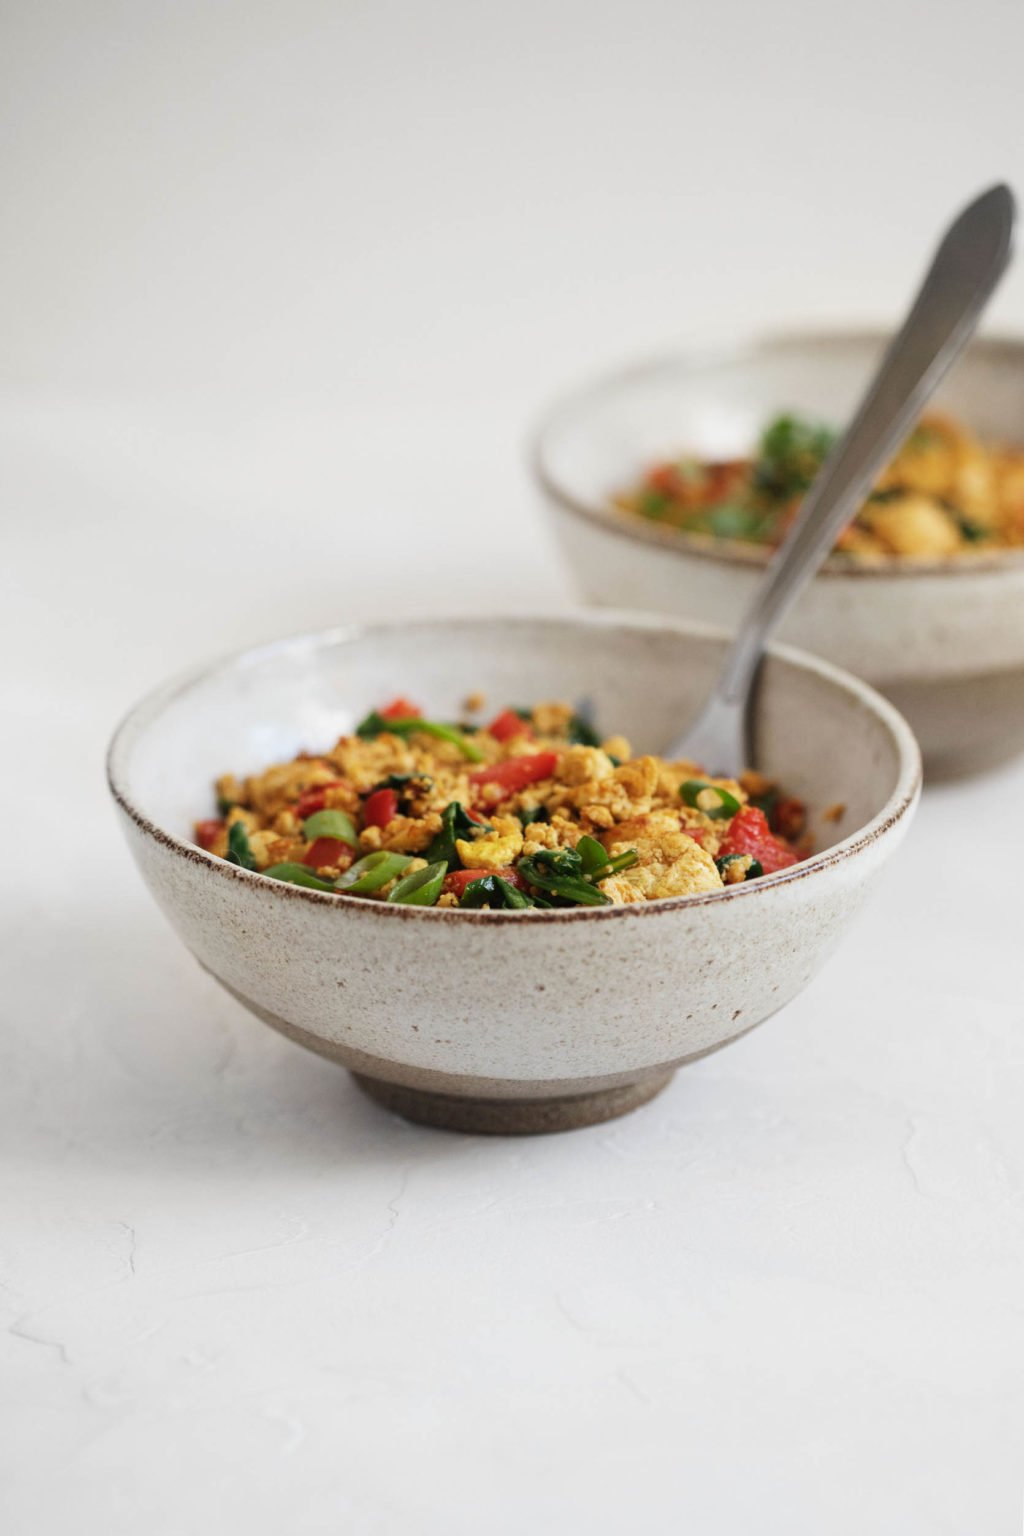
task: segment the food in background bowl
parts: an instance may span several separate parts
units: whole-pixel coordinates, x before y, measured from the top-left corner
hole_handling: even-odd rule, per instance
[[[782,403],[807,421],[848,422],[890,339],[882,333],[794,333],[770,337],[728,352],[667,357],[593,380],[552,408],[535,438],[535,468],[569,567],[587,601],[733,626],[755,599],[767,548],[733,537],[681,532],[652,518],[624,514],[613,497],[685,446],[705,462],[743,459]],[[1024,549],[988,540],[952,556],[857,559],[832,553],[781,625],[781,638],[869,680],[896,704],[919,736],[928,775],[949,777],[989,768],[1024,751]],[[973,341],[936,391],[934,408],[960,422],[982,443],[1024,442],[1024,340],[988,338]]]
[[[1024,450],[980,442],[966,427],[947,415],[925,415],[836,543],[835,552],[864,562],[895,557],[944,559],[992,548],[1024,545]],[[762,432],[755,457],[711,461],[692,454],[653,464],[637,486],[613,498],[622,511],[686,532],[742,541],[773,548],[783,540],[837,436],[831,427],[790,413],[775,417]]]
[[[757,765],[805,803],[816,852],[774,876],[668,900],[535,910],[516,918],[503,911],[426,909],[413,904],[360,900],[264,878],[201,849],[191,840],[192,820],[225,762],[258,774],[262,764],[291,761],[305,744],[334,740],[400,687],[452,720],[475,687],[495,699],[590,698],[595,719],[615,723],[640,750],[658,754],[704,701],[723,660],[724,633],[636,615],[579,614],[561,618],[487,618],[345,628],[260,647],[165,685],[130,712],[111,745],[108,774],[125,835],[150,891],[200,964],[253,1013],[291,1038],[352,1069],[367,1092],[412,1118],[464,1129],[517,1132],[563,1129],[608,1118],[644,1102],[667,1083],[677,1065],[723,1045],[770,1016],[805,987],[838,942],[908,827],[920,784],[914,737],[895,710],[865,685],[817,660],[788,650],[769,650],[761,675],[756,723]],[[198,989],[182,1006],[201,1005]]]
[[[742,774],[739,781],[709,777],[693,762],[671,762],[651,754],[635,757],[624,736],[600,740],[587,719],[565,702],[503,709],[484,727],[470,727],[425,719],[418,707],[402,697],[369,715],[322,754],[301,754],[241,781],[228,773],[216,782],[220,818],[195,824],[199,846],[229,861],[274,879],[324,892],[423,907],[524,911],[577,906],[625,905],[722,889],[787,869],[799,860],[793,841],[805,833],[806,808],[759,773]]]

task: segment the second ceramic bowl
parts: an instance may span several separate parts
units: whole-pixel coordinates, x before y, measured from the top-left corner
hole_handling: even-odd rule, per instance
[[[565,554],[586,599],[604,605],[651,609],[729,626],[745,610],[763,570],[763,554],[739,544],[698,539],[622,514],[611,505],[611,495],[630,485],[651,462],[688,451],[726,458],[748,452],[768,418],[790,408],[836,424],[847,420],[887,341],[880,332],[783,334],[710,358],[675,356],[602,379],[567,398],[549,414],[537,437],[534,462]],[[864,677],[896,703],[918,735],[929,776],[950,777],[989,768],[1024,751],[1024,551],[1009,551],[942,563],[898,562],[868,568],[830,561],[806,591],[782,629],[782,638]],[[948,378],[935,401],[985,437],[1024,443],[1024,341],[988,338],[975,343]]]

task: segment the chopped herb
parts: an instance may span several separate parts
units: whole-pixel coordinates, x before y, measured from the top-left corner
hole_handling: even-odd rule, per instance
[[[754,481],[759,490],[773,498],[786,501],[808,489],[835,442],[835,433],[826,426],[808,421],[792,414],[778,416],[764,431],[759,448],[759,455],[754,467]]]
[[[227,861],[249,871],[255,871],[257,867],[245,826],[241,821],[236,821],[231,825],[228,835],[228,844]]]
[[[223,796],[217,795],[217,805],[218,811],[221,816],[226,816],[239,802]]]

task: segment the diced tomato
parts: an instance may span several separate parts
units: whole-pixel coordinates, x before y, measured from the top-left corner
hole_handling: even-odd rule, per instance
[[[342,840],[326,837],[316,839],[305,854],[304,863],[313,869],[328,866],[347,868],[353,860],[354,856],[353,850]]]
[[[787,839],[797,839],[803,832],[806,825],[806,805],[796,797],[780,797],[776,802],[770,823],[774,831]]]
[[[378,711],[382,718],[390,720],[408,718],[421,717],[422,713],[421,709],[404,697],[400,696]]]
[[[470,883],[493,874],[498,876],[519,889],[525,889],[525,882],[516,869],[506,867],[495,870],[483,869],[463,869],[449,872],[444,883],[444,890],[461,897]]]
[[[365,800],[363,808],[364,826],[374,826],[383,829],[396,817],[398,809],[398,797],[395,790],[385,787],[375,791]]]
[[[524,720],[513,709],[509,708],[501,712],[490,724],[487,728],[490,735],[500,742],[504,742],[519,737],[532,737],[533,733],[530,723]]]
[[[328,789],[340,787],[344,784],[344,780],[331,780],[326,783],[309,788],[301,794],[294,808],[296,816],[302,821],[325,808]]]
[[[731,821],[727,835],[719,850],[719,857],[734,854],[747,854],[758,860],[766,875],[788,867],[797,862],[797,855],[780,839],[773,834],[763,812],[757,808],[749,805],[742,808]]]
[[[665,463],[654,467],[647,476],[647,482],[650,488],[672,498],[678,493],[680,487],[679,474],[676,466],[671,463]]]
[[[682,831],[701,846],[703,846],[703,830],[699,828],[694,828],[682,823]]]
[[[542,752],[535,754],[519,756],[475,770],[469,777],[471,784],[480,787],[495,785],[501,790],[501,799],[509,796],[536,782],[551,776],[557,764],[558,754],[554,752]]]
[[[196,841],[200,847],[207,851],[211,849],[214,842],[223,830],[225,823],[217,818],[199,822],[195,827]]]

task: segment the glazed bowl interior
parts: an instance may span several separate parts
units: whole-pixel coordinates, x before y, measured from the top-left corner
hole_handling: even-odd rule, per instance
[[[632,486],[653,462],[687,453],[718,460],[749,455],[767,421],[788,410],[840,427],[849,419],[890,338],[882,332],[782,334],[718,355],[674,355],[609,376],[570,395],[551,411],[535,439],[536,467],[546,491],[568,507],[644,538],[691,542],[694,536],[619,514],[610,504],[612,496]],[[985,438],[1019,443],[1024,419],[1024,342],[983,338],[972,345],[937,391],[933,405],[954,415]],[[722,558],[763,558],[762,551],[732,541],[716,540]],[[946,561],[942,568],[954,570],[958,563]]]
[[[660,752],[697,708],[711,683],[723,652],[723,636],[696,626],[604,614],[563,619],[470,620],[344,629],[270,644],[167,686],[135,709],[115,738],[110,761],[111,783],[123,806],[139,822],[173,840],[188,844],[194,820],[214,814],[211,784],[226,769],[244,776],[303,751],[326,750],[371,708],[398,694],[410,695],[435,717],[461,719],[467,696],[482,689],[492,709],[550,698],[588,704],[602,733],[625,733],[636,751]],[[916,747],[901,717],[868,688],[827,665],[781,651],[768,659],[758,707],[757,764],[809,803],[816,847],[820,855],[890,813],[894,801],[910,792],[916,771]],[[840,802],[847,808],[839,823],[821,819],[821,811]]]

